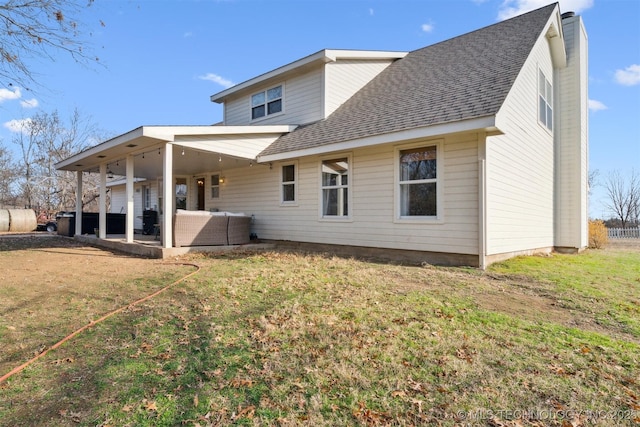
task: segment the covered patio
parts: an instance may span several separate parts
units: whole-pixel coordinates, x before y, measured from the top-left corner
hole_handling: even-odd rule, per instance
[[[75,239],[87,245],[104,248],[143,257],[163,259],[184,255],[188,253],[198,252],[211,253],[219,253],[231,251],[245,251],[268,250],[272,249],[276,246],[271,243],[253,243],[241,245],[207,246],[172,247],[168,248],[164,248],[160,240],[156,240],[153,235],[136,234],[136,232],[133,242],[126,242],[126,235],[112,234],[104,238],[100,238],[94,235],[75,235]]]
[[[257,155],[280,136],[293,130],[296,126],[278,125],[274,126],[144,126],[104,142],[75,155],[57,164],[56,169],[77,172],[75,230],[82,230],[82,189],[84,174],[99,174],[99,215],[97,236],[89,236],[76,232],[75,237],[79,239],[93,239],[90,243],[108,245],[122,244],[138,246],[145,256],[162,257],[176,255],[194,250],[202,246],[173,248],[174,232],[172,217],[176,210],[175,176],[195,176],[212,170],[213,165],[251,166],[255,163]],[[145,180],[156,180],[161,183],[173,183],[159,186],[157,198],[160,215],[158,222],[159,238],[135,233],[134,224],[136,208],[134,194],[134,183]],[[107,234],[107,199],[108,183],[117,177],[124,178],[126,201],[122,208],[126,218],[124,235]]]

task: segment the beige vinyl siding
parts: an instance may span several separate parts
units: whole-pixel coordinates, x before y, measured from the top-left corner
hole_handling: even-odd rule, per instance
[[[110,213],[126,213],[127,206],[126,199],[126,192],[125,185],[116,186],[110,187]]]
[[[439,221],[404,222],[394,221],[394,187],[396,180],[394,176],[395,146],[388,145],[359,149],[335,155],[351,154],[350,181],[352,199],[349,206],[350,216],[348,221],[333,221],[320,219],[320,169],[321,157],[315,156],[298,159],[298,197],[296,206],[280,206],[280,182],[281,164],[245,166],[224,171],[226,183],[221,186],[221,197],[214,206],[221,210],[241,212],[256,216],[252,229],[263,239],[284,240],[319,243],[467,254],[478,254],[478,187],[477,134],[444,138],[438,166],[442,187],[443,218]],[[431,145],[433,141],[425,141],[425,145]]]
[[[235,99],[226,100],[224,108],[224,125],[251,125],[304,124],[322,119],[322,68],[281,81],[255,87],[250,93],[246,93]],[[252,94],[280,85],[283,84],[283,112],[255,120],[251,120],[250,98]]]
[[[325,69],[325,85],[326,89],[325,104],[325,117],[329,115],[377,75],[392,63],[390,60],[340,60],[326,64]]]
[[[143,224],[142,217],[144,208],[143,193],[143,186],[149,186],[151,191],[151,208],[157,210],[158,202],[158,192],[157,183],[152,181],[146,181],[142,183],[134,183],[134,229],[143,229]],[[124,184],[111,187],[110,195],[111,200],[109,213],[126,213],[127,206],[126,199],[126,187]]]
[[[538,74],[541,69],[556,91],[549,47],[545,38],[541,36],[522,69],[496,118],[497,125],[505,135],[487,137],[487,255],[549,247],[554,246],[554,142],[552,133],[538,121]]]
[[[559,107],[558,124],[556,131],[557,140],[556,163],[558,167],[556,179],[556,246],[580,248],[587,246],[587,224],[588,146],[587,43],[586,34],[579,18],[575,17],[563,20],[563,28],[567,53],[567,67],[556,71],[559,89],[556,94],[557,103]]]

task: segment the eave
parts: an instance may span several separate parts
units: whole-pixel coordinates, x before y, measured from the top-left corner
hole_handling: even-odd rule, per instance
[[[404,130],[391,133],[381,134],[363,138],[322,145],[315,147],[298,150],[289,151],[270,155],[258,156],[256,161],[263,163],[285,160],[307,156],[325,154],[384,144],[406,142],[439,137],[450,134],[474,132],[484,132],[488,135],[497,135],[502,133],[496,126],[495,116],[482,117],[454,122]]]
[[[221,156],[237,159],[255,160],[257,154],[283,134],[294,130],[296,126],[288,125],[274,125],[270,126],[143,126],[104,142],[55,164],[58,170],[92,172],[97,172],[101,164],[107,164],[111,172],[117,175],[124,175],[125,158],[132,155],[136,162],[136,177],[156,178],[161,172],[161,160],[160,151],[170,144],[176,154],[181,154],[187,148],[194,152],[216,154],[216,159]],[[195,156],[191,159],[182,156],[176,157],[174,167],[177,173],[198,167],[205,168],[203,156]]]

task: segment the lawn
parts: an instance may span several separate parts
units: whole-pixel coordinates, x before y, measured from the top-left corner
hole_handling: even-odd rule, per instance
[[[178,260],[199,265],[202,270],[154,298],[129,308],[91,327],[0,385],[0,426],[33,425],[56,426],[365,425],[465,425],[525,426],[640,425],[640,249],[614,247],[580,254],[517,258],[495,265],[485,272],[472,269],[404,266],[319,255],[282,252],[236,253],[215,256],[195,255]],[[94,318],[173,282],[193,271],[193,267],[125,257],[53,239],[12,248],[0,238],[0,343],[0,376]],[[24,284],[18,268],[30,259],[55,255],[61,271],[49,271],[47,284]],[[79,261],[86,250],[92,255],[90,273],[72,277],[61,265]]]

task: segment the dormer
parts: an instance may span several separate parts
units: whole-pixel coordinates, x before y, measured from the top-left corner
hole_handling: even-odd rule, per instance
[[[330,50],[326,49],[241,83],[211,96],[211,101],[222,104],[224,108],[223,125],[260,125],[289,124],[302,125],[324,119],[383,70],[396,60],[405,57],[408,52],[346,50]]]

